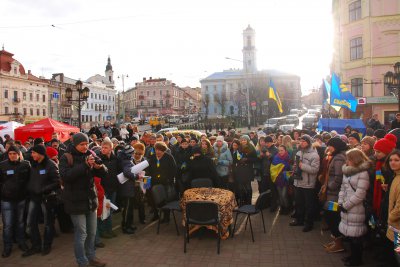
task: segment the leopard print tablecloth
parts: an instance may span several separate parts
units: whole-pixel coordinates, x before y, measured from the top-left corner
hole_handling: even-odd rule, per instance
[[[186,203],[192,201],[211,201],[217,203],[219,208],[219,215],[221,224],[222,232],[221,238],[225,239],[229,237],[229,233],[228,228],[233,222],[233,211],[237,206],[234,194],[231,191],[217,188],[193,188],[185,191],[181,199],[180,203],[183,213],[183,225],[185,225],[186,207]],[[190,226],[190,233],[198,229],[200,227]],[[217,228],[214,226],[210,226],[207,228],[217,231]]]

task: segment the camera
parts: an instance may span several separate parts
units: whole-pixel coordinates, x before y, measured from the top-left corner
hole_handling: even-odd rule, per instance
[[[98,157],[95,157],[95,164],[100,165],[104,164],[103,163],[102,160]]]

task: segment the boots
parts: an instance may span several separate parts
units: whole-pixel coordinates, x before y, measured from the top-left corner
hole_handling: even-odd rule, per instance
[[[344,247],[342,242],[342,238],[340,237],[336,238],[335,238],[333,242],[333,245],[330,246],[325,249],[328,253],[335,253],[344,251]]]

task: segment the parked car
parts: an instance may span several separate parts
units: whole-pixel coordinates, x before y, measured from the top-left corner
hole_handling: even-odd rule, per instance
[[[289,114],[292,115],[301,115],[301,111],[298,109],[290,109],[290,110]]]
[[[264,129],[267,130],[277,130],[279,126],[286,123],[286,117],[281,117],[277,118],[271,118],[266,121],[264,125]]]
[[[287,124],[291,124],[298,125],[299,123],[299,115],[295,114],[289,114],[291,115],[287,115],[286,118],[286,122]]]
[[[279,128],[281,130],[285,133],[286,133],[290,131],[294,131],[292,130],[294,129],[296,125],[294,124],[282,124],[284,125],[280,125]]]
[[[303,117],[302,122],[303,129],[311,128],[316,127],[317,127],[318,118],[312,115],[311,116],[307,115]]]
[[[168,132],[178,131],[178,128],[174,127],[169,127],[171,128],[164,128],[158,131],[157,134],[162,134]]]

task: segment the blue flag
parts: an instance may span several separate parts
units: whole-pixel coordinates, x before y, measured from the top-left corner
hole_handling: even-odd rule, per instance
[[[349,90],[345,85],[341,83],[340,79],[334,72],[332,75],[331,85],[330,100],[330,104],[333,105],[347,108],[353,112],[355,112],[358,104],[357,99],[353,96]]]

